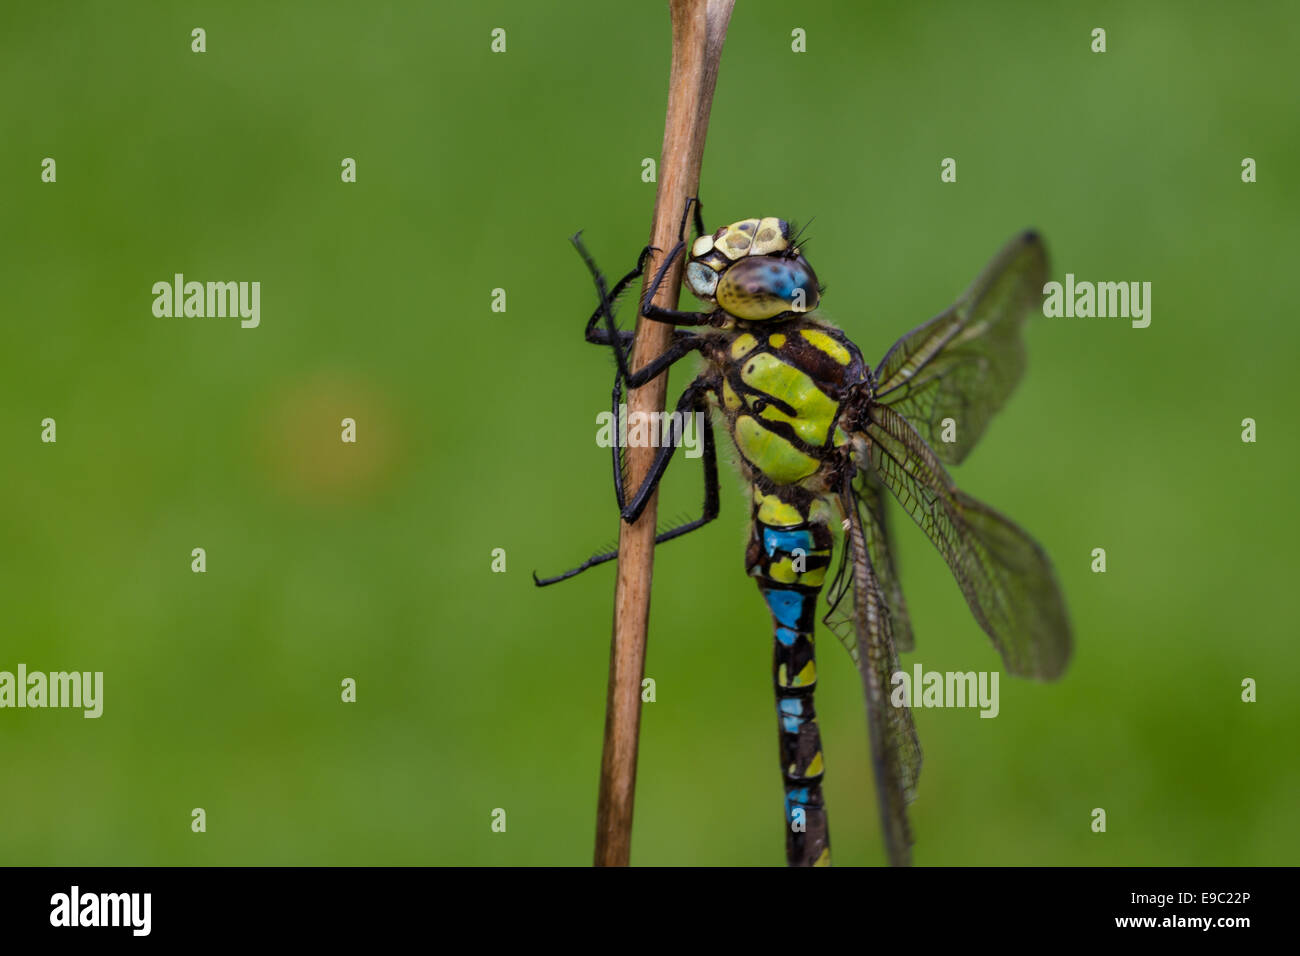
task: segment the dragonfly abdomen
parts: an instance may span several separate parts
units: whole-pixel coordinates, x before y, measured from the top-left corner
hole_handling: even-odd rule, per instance
[[[747,553],[747,571],[754,576],[772,614],[775,631],[773,666],[781,764],[785,793],[787,859],[791,866],[829,865],[830,857],[827,821],[821,786],[824,765],[813,697],[816,681],[814,644],[815,606],[831,556],[832,536],[826,521],[826,507],[814,499],[801,503],[789,503],[777,494],[765,494],[756,489],[751,538]]]

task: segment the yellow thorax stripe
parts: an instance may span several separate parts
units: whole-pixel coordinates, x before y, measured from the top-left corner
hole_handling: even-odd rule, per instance
[[[801,452],[786,439],[767,428],[751,416],[743,415],[736,418],[733,434],[738,447],[744,457],[773,481],[782,484],[793,484],[815,473],[819,466],[817,460]]]
[[[826,332],[814,329],[803,329],[800,334],[812,345],[824,352],[839,364],[846,366],[851,363],[851,355],[845,347]]]
[[[838,407],[836,403],[820,389],[812,378],[802,371],[781,361],[769,353],[756,354],[746,362],[741,373],[742,380],[752,388],[795,408],[796,414],[791,416],[770,405],[761,412],[762,417],[768,420],[785,422],[791,425],[799,437],[809,445],[820,446],[825,443],[830,426]]]

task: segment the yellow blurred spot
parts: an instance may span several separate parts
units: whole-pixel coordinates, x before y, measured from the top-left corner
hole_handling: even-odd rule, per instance
[[[391,482],[397,469],[400,428],[382,384],[336,373],[321,373],[291,382],[260,401],[263,409],[258,445],[261,468],[267,482],[288,498],[307,505],[323,505],[372,500]],[[355,420],[355,442],[344,442],[342,419]]]

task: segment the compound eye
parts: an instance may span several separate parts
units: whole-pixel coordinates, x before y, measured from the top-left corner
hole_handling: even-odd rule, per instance
[[[695,240],[691,248],[691,258],[699,258],[712,251],[714,244],[714,238],[711,236],[702,235]]]
[[[755,257],[751,256],[732,266],[723,273],[714,296],[719,306],[732,316],[745,321],[763,321],[791,311],[811,311],[818,303],[817,279],[805,261],[769,256]]]
[[[687,267],[686,272],[687,283],[694,295],[698,298],[711,301],[715,295],[719,279],[718,272],[699,262],[690,262]]]

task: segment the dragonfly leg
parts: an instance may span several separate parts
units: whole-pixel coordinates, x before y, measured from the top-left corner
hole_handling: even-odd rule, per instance
[[[703,412],[702,454],[704,469],[704,498],[701,516],[657,534],[655,544],[661,544],[689,533],[713,521],[719,513],[720,499],[715,437],[711,420],[701,394],[692,410]],[[539,586],[545,586],[570,578],[592,567],[614,560],[617,556],[617,551],[608,551],[594,555],[575,568],[550,578],[539,578],[534,571],[534,581]],[[624,495],[618,444],[616,440],[614,449],[615,455],[615,485],[622,511]]]
[[[620,279],[609,292],[608,300],[611,307],[618,299],[630,283],[642,275],[653,248],[647,244],[638,258],[637,265]],[[605,311],[603,301],[593,312],[587,323],[585,330],[585,340],[594,344],[609,345],[613,342],[609,330],[596,327]],[[625,349],[630,348],[635,334],[632,330],[617,332],[618,343]],[[574,239],[589,267],[599,275],[593,261],[580,245],[579,234]]]
[[[715,437],[705,398],[707,387],[695,388],[701,384],[698,379],[679,399],[676,411],[670,419],[670,433],[668,443],[660,448],[653,465],[634,498],[648,498],[661,479],[681,434],[673,427],[684,422],[683,409],[688,406],[689,413],[700,415],[705,485],[705,495],[701,518],[681,526],[666,540],[701,526],[717,516],[719,504]],[[631,507],[626,496],[622,442],[616,440],[613,446],[615,492],[621,515],[630,522],[636,520],[644,506],[644,499],[631,518],[626,517]],[[618,437],[622,435],[619,409],[622,384],[616,381],[613,397],[614,405],[613,416]]]
[[[616,484],[621,504],[621,516],[626,523],[634,523],[640,516],[658,485],[683,435],[685,415],[691,413],[699,414],[707,449],[712,447],[712,428],[705,399],[709,386],[707,379],[701,377],[692,382],[681,395],[674,410],[669,419],[669,432],[666,442],[660,446],[644,479],[630,500],[625,499],[622,483],[621,467],[616,467]],[[689,339],[680,344],[696,347]],[[674,345],[665,356],[673,351]],[[716,469],[713,477],[716,483]]]
[[[705,234],[705,228],[702,217],[702,204],[697,196],[689,198],[680,223],[678,242],[670,252],[642,297],[641,314],[650,320],[677,325],[707,325],[711,323],[714,312],[697,312],[663,308],[654,304],[652,300],[676,258],[686,247],[686,226],[689,215],[694,211],[694,223],[697,236]]]
[[[685,240],[681,239],[673,248],[665,258],[654,278],[644,291],[641,302],[641,314],[647,319],[677,325],[709,325],[714,317],[712,312],[693,312],[668,309],[653,304],[652,300],[677,257],[685,250]]]
[[[619,331],[614,322],[612,300],[606,280],[582,242],[579,234],[574,236],[571,240],[591,272],[600,300],[596,315],[604,315],[605,327],[602,333],[595,329],[590,320],[588,324],[588,340],[610,345],[614,353],[619,376],[633,388],[637,387],[654,378],[670,365],[703,344],[701,340],[683,348],[683,344],[693,339],[689,334],[675,338],[668,351],[634,373],[629,370],[628,360],[632,333]],[[648,246],[642,253],[636,270],[623,278],[615,288],[616,292],[644,269],[650,250]]]
[[[621,278],[609,292],[608,298],[611,305],[618,300],[629,284],[644,273],[645,267],[652,253],[659,250],[648,244],[640,253],[636,266]],[[697,236],[706,233],[702,217],[702,204],[696,196],[687,201],[679,229],[679,242],[684,244],[687,221],[693,211]],[[612,344],[609,330],[596,328],[603,313],[602,307],[598,306],[589,318],[585,331],[587,341],[597,344]],[[573,239],[589,268],[600,279],[604,279],[581,244],[579,232]],[[628,349],[634,334],[630,331],[618,332],[619,344]],[[662,279],[663,269],[653,285],[656,290]]]
[[[698,196],[688,198],[685,207],[679,228],[679,241],[685,243],[687,221],[693,210],[694,214],[694,223],[697,236],[705,234],[705,228],[702,217],[702,203]]]

